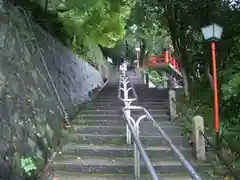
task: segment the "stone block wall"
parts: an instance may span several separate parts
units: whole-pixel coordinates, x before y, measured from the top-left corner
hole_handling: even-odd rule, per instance
[[[79,59],[72,51],[65,47],[57,40],[52,37],[36,24],[28,18],[17,8],[0,0],[0,179],[7,180],[24,173],[24,167],[21,166],[21,161],[28,159],[32,159],[34,165],[40,167],[54,150],[57,144],[64,118],[60,105],[44,64],[45,62],[64,107],[70,116],[74,116],[75,111],[75,107],[84,102],[91,100],[93,94],[103,85],[103,81],[99,72],[83,60]]]

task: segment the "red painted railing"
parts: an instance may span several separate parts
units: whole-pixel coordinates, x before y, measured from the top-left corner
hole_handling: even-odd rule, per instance
[[[174,58],[172,58],[169,54],[168,50],[165,50],[164,53],[158,56],[153,56],[145,57],[145,59],[144,66],[150,68],[160,68],[162,64],[163,65],[168,65],[170,64],[176,71],[180,72],[180,67]]]

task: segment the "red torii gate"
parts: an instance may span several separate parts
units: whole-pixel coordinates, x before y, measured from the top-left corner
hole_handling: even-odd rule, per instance
[[[179,64],[176,61],[176,60],[169,55],[169,51],[167,50],[165,50],[163,54],[161,54],[158,56],[149,56],[145,57],[144,63],[144,67],[148,68],[157,69],[162,69],[173,72],[175,74],[182,77],[182,73],[181,73]]]

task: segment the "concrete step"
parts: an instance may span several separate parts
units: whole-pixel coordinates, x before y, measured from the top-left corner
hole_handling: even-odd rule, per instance
[[[121,119],[119,120],[96,120],[92,119],[94,120],[87,119],[89,120],[74,119],[74,120],[70,122],[74,125],[78,125],[93,126],[125,126],[126,122]],[[157,123],[161,125],[159,126],[181,126],[182,128],[182,123],[178,123],[173,121],[169,121],[170,120],[166,121],[161,121]],[[141,122],[141,124],[152,124],[152,122],[148,121],[145,121]]]
[[[57,178],[60,180],[133,180],[135,179],[133,175],[121,174],[103,174],[97,173],[91,174],[77,173],[60,171],[57,171],[53,172],[53,177]],[[166,175],[158,174],[159,179],[164,180],[192,180],[188,174],[176,174]],[[151,180],[151,176],[148,174],[142,174],[141,172],[141,175],[140,180]],[[53,180],[51,179],[46,179],[49,180]]]
[[[158,99],[156,98],[150,99],[144,98],[146,99],[139,99],[135,102],[142,103],[144,102],[145,104],[150,103],[155,103],[153,104],[161,103],[159,104],[168,103],[168,99],[167,98],[165,99]],[[113,99],[96,99],[92,102],[99,103],[103,103],[101,102],[106,103],[122,103],[122,101],[117,99],[117,98]],[[134,98],[130,96],[128,96],[131,98]]]
[[[99,126],[125,126],[125,122],[122,119],[118,120],[105,120],[89,119],[87,120],[83,119],[85,120],[79,119],[73,119],[75,120],[71,121],[71,124],[76,125],[85,125],[92,126],[90,125]]]
[[[80,114],[85,113],[89,114],[99,112],[97,113],[108,114],[115,114],[119,112],[119,109],[103,109],[99,108],[99,109],[97,108],[93,109],[93,108],[91,109],[87,108],[85,109],[81,111],[80,110]],[[164,108],[158,109],[160,108],[156,108],[154,109],[152,108],[148,110],[150,112],[148,113],[152,113],[165,112],[170,110],[168,108]]]
[[[152,98],[156,96],[157,97],[164,98],[168,97],[168,91],[164,92],[156,90],[147,90],[149,91],[145,90],[136,90],[135,88],[135,91],[139,97],[140,98],[143,96],[148,96],[146,97]]]
[[[63,137],[63,142],[67,143],[71,142],[72,143],[87,144],[100,145],[104,144],[113,145],[125,145],[126,143],[126,138],[125,134],[91,134],[67,133],[68,134],[63,134],[64,138]],[[164,146],[168,144],[165,141],[162,136],[144,136],[140,135],[140,139],[143,145],[150,146]],[[176,147],[189,147],[189,145],[188,138],[184,136],[172,136],[171,139],[173,143]]]
[[[134,101],[133,104],[140,105],[169,105],[169,102],[167,101],[162,101],[158,100],[158,102],[156,99],[152,101]],[[94,101],[87,103],[90,105],[97,105],[95,104],[99,105],[103,104],[104,105],[121,105],[125,104],[123,102],[119,100],[120,101]]]
[[[152,89],[148,90],[144,89],[138,90],[140,89],[135,88],[135,92],[136,92],[140,95],[148,95],[152,93],[155,95],[159,96],[163,96],[164,97],[166,95],[168,95],[168,91],[163,91],[155,89]],[[99,93],[99,96],[105,95],[103,96],[112,95],[118,95],[118,88],[115,89],[110,91],[105,90]]]
[[[145,88],[139,87],[135,85],[134,87],[136,92],[141,93],[139,94],[143,94],[152,93],[152,92],[158,94],[168,94],[168,88],[167,90],[165,89],[149,88]],[[107,87],[102,90],[99,94],[103,94],[106,95],[107,93],[116,94],[118,93],[118,87],[120,86],[108,88]]]
[[[104,91],[106,90],[99,92],[98,96],[96,97],[103,97],[101,96],[108,97],[113,97],[118,96],[118,90],[112,91]]]
[[[149,88],[146,86],[141,86],[143,87],[135,85],[135,87],[136,91],[143,92],[141,91],[146,92],[151,92],[155,91],[153,92],[167,93],[168,92],[168,88],[161,89],[157,88]]]
[[[94,109],[111,110],[115,110],[120,109],[124,107],[124,104],[122,103],[107,103],[102,102],[100,103],[90,103],[92,104],[88,103],[87,105],[87,109],[91,110]],[[136,105],[144,107],[148,110],[153,109],[165,109],[169,108],[169,107],[168,103],[156,103],[158,104],[151,103],[153,104],[149,103],[147,104],[141,103],[133,103],[133,105]]]
[[[122,119],[121,113],[119,109],[119,113],[114,115],[108,114],[109,115],[101,114],[82,114],[77,117],[78,118],[84,120],[92,119],[101,120],[118,120]]]
[[[77,118],[87,120],[87,119],[106,120],[119,120],[123,118],[124,117],[120,110],[119,109],[119,114],[112,115],[110,114],[82,114],[77,117]],[[169,120],[169,115],[163,114],[151,114],[154,119],[157,120],[165,121]],[[140,116],[138,115],[143,115],[143,113],[139,113],[141,112],[137,113],[132,113],[132,117],[137,119]]]
[[[86,126],[72,125],[69,130],[65,130],[66,132],[71,133],[93,134],[124,134],[126,130],[125,126]],[[139,131],[140,129],[140,135],[147,136],[155,136],[160,135],[156,128],[154,132],[153,129],[153,124],[147,123],[149,124],[140,124]],[[177,136],[182,134],[182,128],[178,126],[164,126],[160,127],[165,131],[165,133],[169,135],[170,137],[173,136]]]
[[[115,115],[120,113],[121,112],[120,109],[114,110],[116,109],[99,109],[95,108],[97,109],[89,109],[83,110],[79,113],[82,114],[98,114],[111,115]],[[159,115],[164,114],[168,114],[169,110],[168,108],[160,108],[162,109],[157,109],[151,110],[153,109],[148,110],[150,114],[157,114]]]
[[[142,96],[137,98],[139,102],[140,101],[152,101],[156,102],[157,100],[157,102],[168,101],[168,96],[164,97],[152,96],[154,97],[150,98],[149,95],[147,96]],[[106,97],[99,97],[94,100],[95,101],[97,102],[102,101],[104,102],[109,101],[113,102],[120,101],[118,98],[118,96],[110,97],[112,96],[108,97],[110,96]],[[130,95],[129,94],[129,98],[134,98],[134,96]]]
[[[160,99],[161,98],[166,99],[168,97],[168,93],[163,93],[156,91],[157,92],[153,91],[142,91],[144,92],[135,91],[139,99],[140,98],[151,98],[149,99],[156,97]],[[99,93],[97,97],[98,100],[98,98],[102,99],[105,98],[107,99],[114,98],[118,97],[118,91],[115,92],[117,93],[109,92]],[[133,95],[132,91],[130,91],[129,94],[132,95]],[[123,91],[120,92],[123,93]]]
[[[73,156],[80,157],[85,156],[104,157],[110,157],[133,158],[134,156],[134,150],[133,146],[128,146],[98,145],[88,145],[80,144],[82,145],[72,143],[68,143],[62,147],[61,154],[60,156],[65,159],[71,158]],[[151,160],[153,160],[156,158],[163,160],[178,160],[178,158],[175,154],[169,147],[165,146],[154,146],[150,147],[144,147],[145,150]],[[188,156],[192,156],[192,148],[190,147],[186,148],[182,147],[179,149],[183,155]]]
[[[153,91],[158,92],[156,91],[163,93],[167,93],[168,91],[168,89],[164,88],[166,89],[158,88],[160,89],[156,88],[149,88],[146,86],[137,86],[136,84],[134,85],[133,85],[136,91],[150,92]],[[114,91],[118,90],[119,84],[119,82],[117,86],[117,87],[106,88],[102,90],[104,91],[101,92],[106,92],[110,90],[114,92]],[[123,85],[122,86],[123,88]],[[129,88],[129,85],[128,86]]]
[[[74,125],[70,127],[69,131],[67,130],[65,130],[69,132],[67,133],[74,133],[91,134],[124,134],[125,132],[125,127],[123,126],[84,126]]]
[[[168,96],[168,92],[164,93],[163,93],[160,91],[143,91],[135,90],[136,94],[137,94],[138,98],[146,97],[151,99],[152,98],[156,97],[161,98],[167,98]],[[97,98],[101,98],[106,97],[104,98],[118,97],[119,90],[118,92],[118,90],[114,90],[117,92],[110,91],[106,92],[102,92],[98,94]],[[131,96],[133,95],[133,91],[131,89],[129,92],[130,97]],[[122,89],[120,92],[123,94],[123,93]]]
[[[134,172],[133,158],[115,158],[109,157],[105,158],[93,157],[80,157],[77,159],[71,159],[69,158],[65,160],[55,160],[50,166],[51,169],[57,171],[77,172],[86,173],[101,173],[106,174],[104,173],[110,174],[108,173],[115,174],[133,174]],[[168,160],[164,161],[159,159],[156,159],[152,161],[152,166],[153,164],[155,170],[157,173],[166,174],[183,173],[187,171],[185,169],[179,161],[174,161]],[[191,161],[193,167],[197,170],[206,170],[208,169],[210,165],[206,163],[202,163]],[[143,161],[141,163],[141,172],[144,173],[148,173],[148,172],[145,165]]]
[[[96,107],[101,106],[99,107],[103,106],[108,107],[114,106],[114,108],[121,107],[125,106],[123,105],[125,104],[121,101],[114,101],[116,102],[112,101],[106,102],[102,101],[98,102],[95,101],[91,102],[90,102],[86,105],[89,107],[94,107],[98,106]]]

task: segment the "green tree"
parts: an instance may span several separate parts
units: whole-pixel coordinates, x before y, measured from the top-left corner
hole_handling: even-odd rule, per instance
[[[170,37],[170,41],[166,41],[172,44],[174,51],[173,55],[181,66],[181,70],[183,74],[184,84],[184,93],[187,100],[195,106],[194,109],[196,113],[201,113],[205,116],[206,124],[210,125],[213,119],[206,115],[208,111],[213,114],[212,98],[213,94],[212,87],[212,69],[210,43],[203,40],[201,29],[204,26],[214,22],[220,24],[224,29],[223,37],[217,44],[217,72],[219,88],[219,98],[221,119],[223,130],[223,137],[232,151],[239,152],[240,148],[239,143],[239,135],[236,134],[240,132],[240,114],[239,110],[240,104],[239,98],[240,94],[239,70],[240,66],[238,58],[240,58],[239,37],[240,23],[238,19],[240,14],[239,1],[234,1],[235,5],[231,5],[232,1],[212,0],[205,0],[201,1],[195,0],[187,0],[183,1],[171,0],[140,0],[133,9],[132,14],[131,24],[136,24],[140,32],[155,39],[160,32],[167,32],[160,37],[160,41],[164,42],[164,37]],[[157,49],[160,45],[151,40],[152,49]],[[202,110],[206,107],[209,110]],[[198,69],[200,75],[196,73]]]

